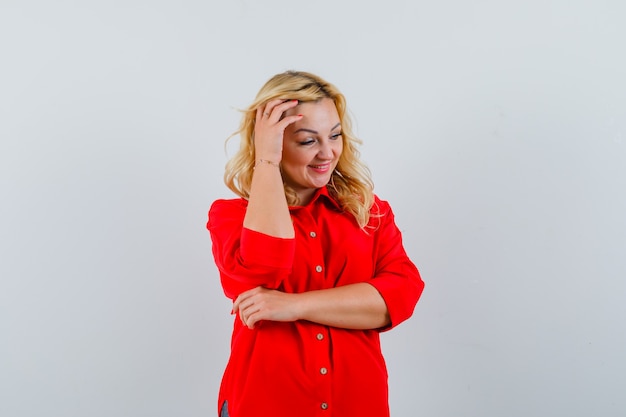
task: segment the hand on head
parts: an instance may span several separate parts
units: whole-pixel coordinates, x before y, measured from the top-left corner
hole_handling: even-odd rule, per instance
[[[257,161],[260,159],[278,164],[282,158],[283,135],[286,127],[291,124],[302,118],[302,115],[294,115],[282,117],[286,111],[297,106],[298,100],[287,100],[277,99],[268,102],[263,106],[257,107],[254,137],[255,154]]]

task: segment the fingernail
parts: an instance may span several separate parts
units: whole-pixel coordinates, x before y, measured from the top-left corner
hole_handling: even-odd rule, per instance
[[[299,117],[303,117],[303,115],[301,114],[296,115]]]
[[[295,103],[296,103],[299,101],[295,99],[293,100],[291,101]]]
[[[235,314],[233,309],[231,309],[231,313],[229,314],[234,315]]]

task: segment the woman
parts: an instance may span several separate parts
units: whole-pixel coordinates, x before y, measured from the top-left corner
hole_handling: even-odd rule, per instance
[[[231,355],[223,377],[219,397],[220,415],[233,417],[388,416],[387,374],[379,343],[379,333],[392,328],[411,316],[424,285],[416,268],[406,255],[390,206],[375,196],[368,170],[359,159],[358,142],[352,133],[344,96],[333,85],[310,73],[289,71],[270,78],[245,113],[240,128],[241,143],[239,151],[226,166],[225,183],[241,198],[215,201],[209,212],[208,228],[211,234],[214,255],[225,294],[234,301],[233,312],[236,316],[231,344]]]

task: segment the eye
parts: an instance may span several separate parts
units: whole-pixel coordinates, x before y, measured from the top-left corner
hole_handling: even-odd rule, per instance
[[[341,138],[342,134],[340,131],[339,133],[338,133],[331,135],[330,139],[332,140],[336,140],[340,138]]]
[[[299,142],[301,144],[299,145],[307,146],[313,144],[315,141],[315,139],[308,137],[310,138],[306,138],[306,139]]]

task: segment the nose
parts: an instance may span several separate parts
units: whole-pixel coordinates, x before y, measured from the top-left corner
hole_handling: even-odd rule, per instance
[[[321,142],[319,150],[318,155],[317,155],[319,159],[332,159],[334,155],[332,145],[327,141],[323,141],[325,142]]]

